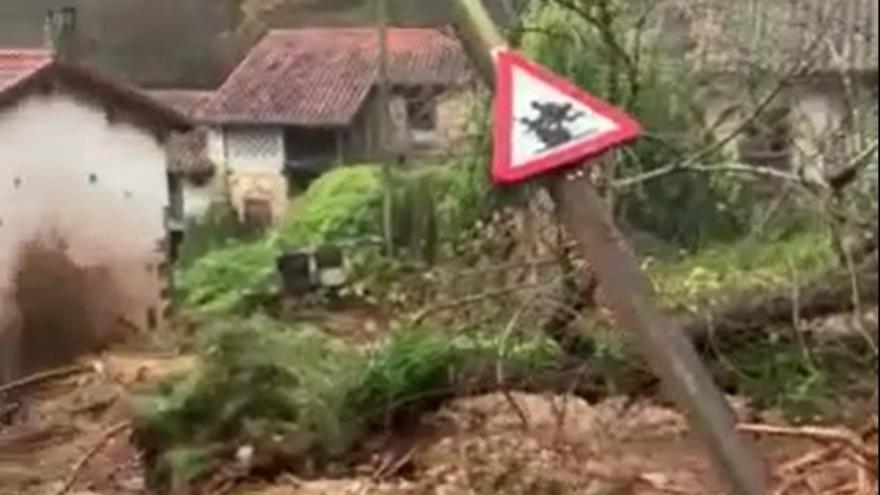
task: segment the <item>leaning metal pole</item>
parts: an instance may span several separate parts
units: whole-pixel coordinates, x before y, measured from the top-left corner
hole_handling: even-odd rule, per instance
[[[565,227],[577,241],[585,259],[595,271],[621,325],[636,334],[643,351],[667,391],[687,415],[693,431],[701,437],[715,461],[738,495],[765,495],[767,491],[767,476],[764,467],[746,441],[736,430],[736,419],[724,396],[715,384],[689,340],[655,305],[650,284],[633,255],[621,248],[623,240],[593,186],[584,174],[560,174],[548,179],[548,186]],[[494,84],[493,51],[505,48],[506,43],[480,0],[455,0],[459,28],[484,77],[490,84]]]

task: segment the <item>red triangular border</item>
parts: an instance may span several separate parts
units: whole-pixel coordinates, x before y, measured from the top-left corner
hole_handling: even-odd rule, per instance
[[[494,148],[492,170],[493,181],[500,184],[507,184],[524,180],[548,171],[575,165],[584,160],[598,155],[611,149],[628,143],[638,138],[642,132],[640,124],[621,110],[595,97],[563,78],[511,50],[501,50],[495,53],[496,87],[494,102]],[[556,88],[562,93],[581,102],[618,125],[618,129],[575,145],[571,145],[515,168],[511,167],[511,143],[513,127],[512,109],[513,105],[513,67],[518,67],[538,79]]]

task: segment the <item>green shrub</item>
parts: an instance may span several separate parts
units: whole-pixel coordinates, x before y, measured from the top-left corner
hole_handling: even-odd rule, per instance
[[[181,379],[163,385],[151,395],[139,401],[139,438],[154,460],[150,470],[153,485],[164,489],[174,480],[190,480],[203,471],[192,464],[208,465],[226,451],[246,444],[258,448],[275,439],[284,439],[279,446],[291,460],[306,455],[337,454],[353,439],[352,424],[342,421],[343,400],[352,372],[359,361],[355,353],[332,342],[319,332],[307,329],[289,329],[268,318],[257,317],[248,320],[219,323],[205,334],[200,345],[200,366],[196,371]],[[200,454],[187,457],[191,462],[180,463],[180,452]]]
[[[207,313],[221,314],[245,311],[250,298],[268,293],[274,281],[276,251],[270,239],[260,239],[255,241],[236,244],[209,252],[178,273],[176,290],[179,302],[185,307]]]
[[[311,327],[291,328],[264,317],[222,322],[205,332],[199,346],[201,363],[194,373],[166,382],[138,400],[137,437],[148,458],[151,485],[158,490],[193,482],[241,446],[249,445],[258,452],[268,448],[290,465],[307,457],[316,461],[336,459],[385,417],[416,417],[451,395],[475,373],[494,373],[496,364],[504,363],[504,368],[530,376],[552,366],[560,356],[555,346],[544,339],[519,337],[452,336],[438,330],[414,329],[397,332],[370,349],[356,350],[331,339]]]
[[[278,228],[255,240],[238,240],[220,235],[220,220],[208,222],[197,246],[191,248],[177,275],[177,298],[184,307],[214,314],[242,313],[253,309],[252,301],[270,290],[275,279],[275,258],[284,249],[313,247],[330,242],[365,240],[382,236],[381,213],[384,187],[379,167],[371,165],[358,165],[332,170],[315,181],[303,195],[294,200]],[[442,250],[442,244],[456,241],[460,230],[470,226],[480,213],[485,197],[480,191],[483,183],[469,161],[427,165],[394,173],[392,183],[395,242],[401,249],[399,258],[415,257],[431,263]],[[356,260],[375,258],[366,246],[358,246],[348,253]]]
[[[383,184],[379,168],[371,165],[358,165],[338,168],[326,173],[312,183],[304,194],[292,202],[278,231],[279,241],[286,246],[312,246],[327,242],[381,235],[381,212],[383,192]]]
[[[506,338],[500,334],[481,332],[470,335],[450,335],[447,331],[425,328],[415,328],[396,332],[365,353],[365,365],[349,396],[351,410],[367,424],[380,418],[395,419],[416,416],[443,400],[455,395],[471,380],[482,380],[496,376],[499,364],[506,372],[506,377],[516,379],[533,378],[553,368],[562,355],[555,343],[542,336],[529,337],[518,335]]]
[[[218,204],[211,207],[204,218],[194,221],[189,221],[186,227],[184,239],[179,250],[177,264],[178,268],[185,268],[189,266],[195,261],[210,252],[230,245],[243,240],[239,234],[239,224],[234,212],[228,204]]]

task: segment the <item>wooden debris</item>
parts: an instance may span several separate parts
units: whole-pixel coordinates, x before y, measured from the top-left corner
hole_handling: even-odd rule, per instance
[[[62,486],[54,495],[66,495],[74,486],[80,473],[90,460],[95,456],[115,437],[131,430],[131,424],[127,421],[117,424],[104,431],[97,442],[76,464]]]

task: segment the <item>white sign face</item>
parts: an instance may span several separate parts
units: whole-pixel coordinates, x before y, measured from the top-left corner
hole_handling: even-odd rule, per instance
[[[557,152],[584,140],[597,137],[602,134],[618,131],[618,125],[610,119],[597,113],[586,105],[519,67],[513,66],[512,71],[512,108],[513,118],[510,163],[511,169],[524,166],[551,153]]]

